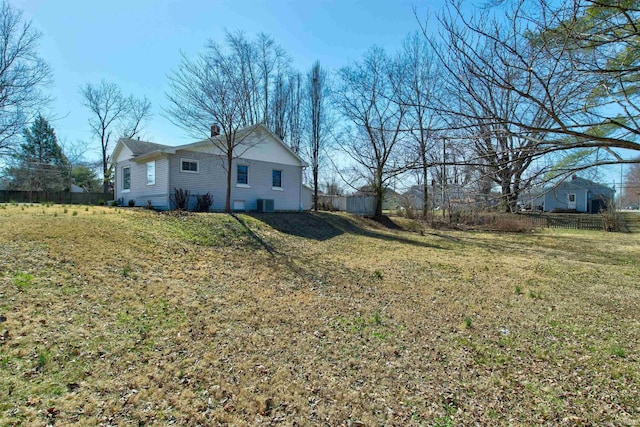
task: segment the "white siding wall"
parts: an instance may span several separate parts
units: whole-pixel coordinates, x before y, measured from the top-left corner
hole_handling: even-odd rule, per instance
[[[241,157],[247,159],[295,166],[300,164],[300,160],[293,155],[291,151],[276,141],[264,130],[258,128],[244,139],[243,141],[238,143],[236,150],[237,153],[242,153]],[[190,151],[197,151],[210,154],[218,155],[222,154],[219,148],[215,147],[211,142],[205,140],[190,149]]]
[[[231,205],[236,200],[244,200],[246,210],[257,210],[257,199],[274,199],[274,210],[297,211],[301,209],[301,167],[253,160],[238,159],[233,162],[232,170]],[[211,193],[214,199],[213,210],[224,210],[226,193],[226,160],[221,157],[200,152],[186,151],[179,151],[170,158],[170,194],[173,194],[174,188],[189,190],[192,195],[199,194]],[[248,188],[237,187],[237,163],[248,166]],[[181,159],[197,160],[199,164],[199,173],[194,173],[181,172]],[[282,191],[272,189],[272,173],[273,169],[282,171]]]
[[[168,177],[169,165],[169,159],[165,157],[149,161],[155,161],[155,172],[156,176],[154,185],[147,185],[147,161],[137,163],[131,160],[118,162],[116,165],[116,200],[122,198],[124,206],[127,206],[129,200],[135,200],[135,206],[146,206],[149,199],[155,208],[164,209],[169,209]],[[123,191],[122,185],[123,181],[122,169],[127,166],[130,166],[131,176],[131,190],[128,192]]]

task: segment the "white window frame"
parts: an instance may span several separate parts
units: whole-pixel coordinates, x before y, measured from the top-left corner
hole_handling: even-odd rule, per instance
[[[282,185],[282,170],[277,169],[273,169],[272,172],[272,190],[277,191],[284,191],[284,189]],[[275,186],[274,183],[274,175],[273,177],[274,172],[279,172],[280,174],[280,186]]]
[[[194,159],[182,158],[180,160],[180,172],[183,173],[187,173],[198,174],[200,170],[199,165],[199,161]],[[186,170],[183,169],[183,164],[184,162],[195,163],[196,165],[196,171]]]
[[[147,180],[147,185],[151,186],[156,184],[156,163],[155,161],[151,161],[146,163],[147,170],[146,174]],[[153,172],[152,176],[150,176],[150,167],[152,168],[152,172]]]
[[[122,182],[122,193],[129,193],[131,190],[131,166],[129,165],[125,165],[127,166],[122,166],[121,172]],[[129,177],[129,187],[125,189],[125,170],[128,169]]]
[[[236,165],[236,187],[239,188],[251,188],[249,184],[249,165],[243,164],[240,164]],[[246,168],[246,183],[242,183],[238,182],[238,176],[239,176],[238,172],[238,168],[242,166]]]

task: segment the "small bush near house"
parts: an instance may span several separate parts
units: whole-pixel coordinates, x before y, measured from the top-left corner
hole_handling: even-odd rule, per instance
[[[152,200],[147,200],[146,203],[146,208],[150,210],[153,210],[153,205]]]
[[[128,206],[130,207],[134,207],[135,205],[135,201],[134,199],[130,199],[128,202]]]
[[[213,199],[212,195],[208,192],[206,194],[202,195],[197,195],[196,206],[195,210],[197,211],[195,212],[208,212],[213,203]]]
[[[101,200],[98,201],[98,205],[100,206],[104,206],[106,203],[105,201],[101,199]]]
[[[189,197],[191,192],[188,190],[178,189],[174,187],[174,196],[171,201],[174,203],[177,210],[187,210]]]

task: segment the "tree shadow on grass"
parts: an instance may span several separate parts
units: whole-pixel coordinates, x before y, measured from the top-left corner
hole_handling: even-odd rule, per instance
[[[339,236],[346,233],[394,242],[438,249],[447,249],[440,246],[387,233],[378,232],[373,229],[359,225],[349,217],[325,212],[304,212],[302,213],[249,213],[249,215],[258,220],[283,233],[314,240],[323,241]],[[396,231],[400,228],[396,225],[391,226],[385,223],[375,223],[382,230]]]

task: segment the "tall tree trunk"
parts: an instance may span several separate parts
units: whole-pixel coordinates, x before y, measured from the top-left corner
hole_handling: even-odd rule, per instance
[[[314,191],[314,211],[317,212],[318,210],[318,168],[314,166],[313,171]]]
[[[227,186],[226,191],[225,208],[225,212],[230,213],[231,211],[231,196],[232,174],[233,150],[227,150]]]
[[[423,195],[422,218],[427,220],[429,208],[428,189],[429,186],[428,181],[428,167],[426,155],[426,147],[422,146],[421,148],[422,166],[423,188]]]
[[[376,205],[374,217],[377,219],[382,219],[382,209],[384,194],[384,190],[382,178],[383,171],[381,167],[376,173],[374,180],[374,184],[373,185],[376,198]]]

